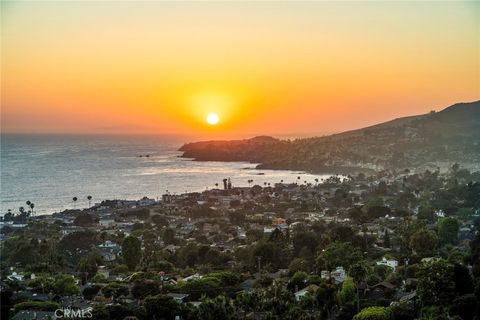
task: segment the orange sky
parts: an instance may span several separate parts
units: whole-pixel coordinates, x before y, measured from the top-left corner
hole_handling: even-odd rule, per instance
[[[55,2],[22,2],[2,2],[2,59],[1,72],[2,132],[75,133],[181,133],[211,136],[244,134],[317,134],[361,127],[400,116],[423,113],[459,102],[480,99],[480,2],[136,2]],[[204,118],[211,112],[219,114],[220,122],[216,127],[207,125]]]

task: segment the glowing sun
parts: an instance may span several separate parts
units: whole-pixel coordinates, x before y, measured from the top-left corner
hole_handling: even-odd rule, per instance
[[[220,120],[218,115],[214,113],[209,113],[206,118],[206,122],[211,125],[215,125],[219,123],[219,119]]]

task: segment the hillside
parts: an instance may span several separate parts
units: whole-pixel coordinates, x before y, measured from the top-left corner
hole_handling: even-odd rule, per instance
[[[200,161],[245,161],[259,163],[258,168],[302,170],[313,172],[321,172],[352,173],[362,171],[390,169],[415,169],[420,170],[449,166],[456,162],[469,169],[480,170],[480,101],[469,103],[461,103],[453,105],[439,112],[433,112],[424,115],[405,117],[368,127],[323,137],[299,139],[293,141],[281,140],[269,137],[257,137],[250,139],[226,141],[205,141],[186,144],[180,148],[184,157]]]

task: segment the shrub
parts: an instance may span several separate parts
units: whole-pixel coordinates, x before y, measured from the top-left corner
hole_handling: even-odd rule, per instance
[[[367,307],[354,316],[353,320],[390,320],[392,316],[392,312],[390,308],[386,307]]]

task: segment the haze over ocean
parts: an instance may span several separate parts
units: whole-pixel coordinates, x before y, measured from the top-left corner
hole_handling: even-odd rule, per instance
[[[182,158],[177,150],[183,143],[194,141],[184,136],[156,136],[58,135],[25,135],[1,134],[1,192],[0,215],[5,214],[9,208],[15,212],[29,200],[35,203],[36,214],[49,214],[73,207],[72,197],[78,197],[76,208],[88,207],[87,195],[93,196],[92,204],[108,199],[124,199],[137,200],[144,196],[156,199],[166,192],[175,193],[198,191],[215,188],[215,182],[221,187],[223,178],[231,177],[234,186],[247,186],[248,179],[253,179],[255,184],[286,182],[296,182],[299,172],[288,171],[256,170],[254,163],[198,162]],[[301,181],[314,182],[315,178],[327,178],[327,175],[313,175],[301,173]],[[150,157],[138,157],[149,153]]]

